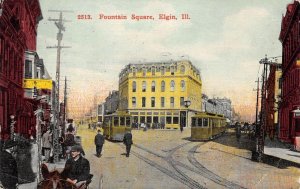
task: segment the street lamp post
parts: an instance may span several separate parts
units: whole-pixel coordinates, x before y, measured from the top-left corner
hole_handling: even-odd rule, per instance
[[[14,129],[15,131],[14,124],[17,122],[13,119],[15,119],[15,116],[14,115],[10,115],[11,122],[10,127],[10,139],[13,140],[14,140]]]
[[[189,100],[185,100],[184,103],[184,105],[187,109],[187,114],[186,115],[187,119],[186,123],[187,123],[186,125],[188,126],[188,107],[191,105],[191,101]]]

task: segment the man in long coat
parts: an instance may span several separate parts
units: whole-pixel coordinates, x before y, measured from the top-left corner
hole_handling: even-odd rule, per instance
[[[12,148],[18,144],[15,141],[9,140],[5,142],[3,147],[0,150],[0,180],[5,189],[14,189],[18,188],[16,186],[18,182],[18,174],[17,163],[13,156],[12,157],[11,150]]]
[[[126,157],[129,157],[131,146],[133,143],[131,131],[129,129],[129,132],[128,130],[124,136],[123,142],[126,146]]]
[[[98,130],[98,133],[95,137],[94,142],[96,146],[96,155],[97,157],[101,157],[102,148],[105,141],[104,136],[102,135],[100,130]]]

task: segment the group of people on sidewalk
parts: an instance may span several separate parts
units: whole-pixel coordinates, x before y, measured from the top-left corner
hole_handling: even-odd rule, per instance
[[[72,146],[76,145],[75,136],[75,131],[76,131],[72,124],[69,124],[67,128],[64,136],[60,136],[59,138],[60,148],[60,157],[64,159],[66,159],[70,157],[70,151]],[[48,127],[46,132],[42,135],[42,153],[45,157],[44,161],[50,163],[48,162],[52,162],[51,160],[53,148],[52,144],[53,140],[52,142],[53,135],[52,137],[52,132],[49,127]]]

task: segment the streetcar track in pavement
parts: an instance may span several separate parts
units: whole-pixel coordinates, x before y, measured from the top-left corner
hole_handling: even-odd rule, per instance
[[[173,167],[178,173],[184,177],[186,176],[183,172],[178,169],[177,166],[179,166],[198,174],[212,181],[217,184],[224,186],[227,188],[245,188],[241,186],[225,179],[225,178],[221,177],[209,170],[197,161],[194,155],[196,151],[196,149],[205,144],[205,143],[198,144],[191,148],[188,153],[188,159],[189,161],[194,167],[189,166],[183,163],[173,159],[173,155],[177,150],[186,145],[190,143],[191,142],[189,142],[177,146],[172,149],[167,151],[169,152],[167,156],[163,156],[148,149],[139,145],[134,145],[134,146],[143,150],[147,152],[163,159],[167,161],[169,165]]]
[[[173,158],[173,154],[179,149],[188,144],[190,143],[186,143],[179,145],[171,150],[168,154],[166,158],[165,159],[169,165],[171,165],[174,170],[184,178],[188,180],[195,185],[198,186],[198,185],[202,187],[203,186],[198,183],[198,182],[191,178],[186,174],[178,168],[178,161],[175,161]],[[183,165],[185,165],[184,163]]]
[[[205,173],[201,175],[203,176],[218,184],[226,187],[227,188],[243,188],[243,189],[245,188],[241,186],[218,175],[209,170],[202,164],[196,159],[194,155],[197,149],[198,148],[202,145],[201,144],[197,144],[188,151],[188,158],[189,162],[193,165],[199,170],[203,173]]]
[[[191,178],[186,174],[178,168],[179,166],[184,168],[195,173],[198,173],[199,175],[199,171],[198,171],[192,167],[189,166],[173,159],[173,155],[177,150],[190,143],[192,142],[186,142],[188,143],[181,144],[168,151],[169,152],[167,156],[163,156],[148,149],[139,145],[134,145],[134,146],[147,152],[151,154],[161,158],[167,162],[177,173],[182,178],[187,181],[191,184],[197,188],[204,188],[203,186],[193,179]]]
[[[165,174],[178,181],[192,189],[198,188],[196,189],[206,189],[205,187],[201,185],[197,182],[189,177],[183,174],[177,174],[163,166],[162,166],[146,157],[138,153],[133,150],[131,150],[131,153],[140,159],[152,166],[159,170]],[[136,145],[133,146],[135,146],[138,148],[148,152],[163,159],[165,159],[166,158],[162,156],[147,149]],[[120,145],[124,150],[124,146],[121,146],[119,143],[119,147]],[[182,147],[184,145],[178,145]]]

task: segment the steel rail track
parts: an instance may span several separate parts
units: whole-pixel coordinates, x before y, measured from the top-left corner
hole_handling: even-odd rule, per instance
[[[192,189],[196,189],[194,188],[201,189],[206,189],[205,187],[199,184],[199,183],[188,177],[183,174],[177,174],[170,170],[147,158],[138,153],[133,150],[132,149],[131,153],[140,159],[152,166],[159,170],[165,174],[178,181]],[[156,155],[154,156],[162,157],[162,156],[156,153],[154,153],[149,150],[144,150],[146,151],[150,153]],[[124,146],[121,146],[121,144],[117,144],[120,146],[124,149]],[[143,150],[145,149],[139,148]],[[138,145],[133,145],[136,146]],[[182,146],[181,144],[180,146]]]
[[[179,174],[184,174],[175,166],[180,166],[188,170],[198,174],[212,181],[217,184],[221,185],[227,188],[245,188],[228,180],[224,178],[217,175],[208,169],[198,162],[194,156],[194,154],[197,148],[206,143],[204,143],[195,145],[194,147],[189,150],[188,154],[188,158],[189,162],[195,167],[191,167],[181,162],[174,160],[172,156],[177,150],[191,142],[188,142],[175,147],[175,148],[171,149],[166,157],[152,151],[139,145],[134,145],[134,146],[154,155],[163,159],[167,161]]]
[[[201,145],[198,144],[191,148],[188,152],[188,158],[189,162],[193,165],[202,173],[203,173],[202,176],[203,176],[218,184],[226,187],[227,188],[240,189],[245,189],[245,188],[233,182],[229,181],[224,178],[217,175],[211,171],[209,170],[198,161],[197,160],[194,155],[196,151]]]

